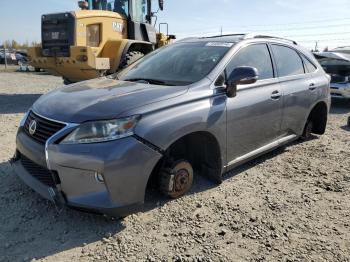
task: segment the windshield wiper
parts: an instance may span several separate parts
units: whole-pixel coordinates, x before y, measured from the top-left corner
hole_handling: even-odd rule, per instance
[[[129,79],[124,79],[124,81],[128,81],[133,82],[143,81],[149,83],[149,84],[162,85],[168,85],[172,86],[172,84],[170,84],[164,81],[155,79],[141,78],[133,78]]]

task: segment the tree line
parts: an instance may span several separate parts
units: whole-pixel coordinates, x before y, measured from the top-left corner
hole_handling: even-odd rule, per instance
[[[29,47],[33,47],[40,46],[41,44],[41,43],[34,41],[31,42],[27,41],[23,43],[20,43],[15,40],[5,40],[0,46],[1,49],[5,48],[10,49],[17,49],[19,50],[24,49],[28,49]]]

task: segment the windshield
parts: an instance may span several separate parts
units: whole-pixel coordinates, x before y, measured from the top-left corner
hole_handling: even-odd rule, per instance
[[[122,15],[127,16],[128,16],[129,7],[128,4],[128,0],[92,0],[92,5],[91,9],[96,10],[104,10],[116,12]],[[88,0],[85,0],[86,3],[88,3]]]
[[[140,61],[117,74],[119,79],[127,81],[133,81],[144,80],[152,84],[173,85],[189,85],[202,79],[210,73],[227,52],[233,44],[198,42],[200,43],[180,43],[171,45],[154,52],[140,60]]]

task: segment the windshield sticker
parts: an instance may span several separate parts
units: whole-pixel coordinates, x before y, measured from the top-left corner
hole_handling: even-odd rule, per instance
[[[228,47],[228,48],[233,46],[233,43],[223,42],[210,42],[206,44],[206,46],[211,47]]]

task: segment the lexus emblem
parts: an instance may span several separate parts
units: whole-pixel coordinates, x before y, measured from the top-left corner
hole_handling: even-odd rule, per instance
[[[30,135],[34,135],[36,131],[37,127],[37,122],[34,120],[32,120],[29,125],[29,131]]]

